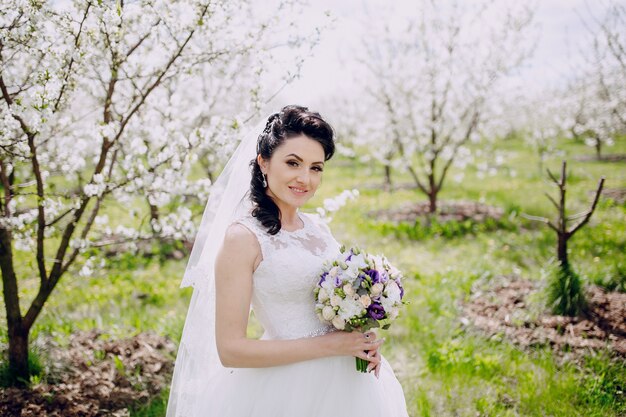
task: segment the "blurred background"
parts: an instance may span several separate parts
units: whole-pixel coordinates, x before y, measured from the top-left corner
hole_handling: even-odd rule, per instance
[[[383,350],[403,385],[410,416],[626,416],[626,27],[626,2],[616,0],[468,1],[245,1],[38,1],[0,0],[0,266],[3,284],[0,317],[0,415],[163,416],[174,360],[192,291],[178,288],[212,183],[249,127],[287,104],[300,104],[320,112],[335,127],[338,152],[325,169],[323,185],[303,210],[324,216],[339,241],[385,255],[405,273],[408,304],[387,334]],[[257,336],[261,330],[252,313],[248,334]]]

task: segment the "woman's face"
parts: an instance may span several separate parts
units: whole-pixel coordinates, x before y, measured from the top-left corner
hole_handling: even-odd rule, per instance
[[[266,174],[268,187],[267,192],[275,201],[280,209],[282,204],[298,208],[303,205],[313,196],[321,181],[325,154],[322,145],[318,142],[304,135],[300,135],[285,140],[282,144],[275,149],[269,161],[263,160],[259,154],[258,159],[262,172]]]

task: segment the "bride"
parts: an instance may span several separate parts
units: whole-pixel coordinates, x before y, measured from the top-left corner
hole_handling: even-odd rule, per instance
[[[167,412],[168,417],[231,416],[284,417],[327,417],[408,416],[403,391],[389,364],[378,350],[384,339],[378,339],[374,332],[339,332],[320,321],[315,312],[314,288],[324,261],[337,255],[339,245],[324,222],[317,216],[301,212],[299,208],[313,196],[321,182],[325,164],[334,154],[333,129],[319,114],[299,106],[287,106],[267,120],[261,134],[254,140],[257,130],[243,140],[213,187],[185,274],[183,286],[191,284],[195,287],[177,356]],[[264,330],[260,340],[247,337],[248,320],[251,307]],[[368,360],[368,373],[358,372],[355,368],[355,356]]]

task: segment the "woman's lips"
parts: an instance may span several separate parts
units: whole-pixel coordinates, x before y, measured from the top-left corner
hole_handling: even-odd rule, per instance
[[[289,187],[292,191],[293,192],[297,195],[303,195],[307,193],[308,191],[304,189],[302,189],[295,187]]]

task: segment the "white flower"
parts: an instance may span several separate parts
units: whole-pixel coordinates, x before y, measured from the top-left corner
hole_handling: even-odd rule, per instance
[[[359,300],[363,306],[363,307],[367,308],[371,303],[371,299],[366,293],[359,298]]]
[[[394,266],[393,265],[389,265],[389,270],[388,268],[389,274],[389,276],[392,278],[390,279],[395,279],[402,276],[401,272]]]
[[[390,298],[386,297],[382,296],[384,297],[380,297],[380,303],[383,307],[386,313],[387,312],[391,311],[396,303],[392,300]]]
[[[326,289],[321,287],[318,293],[318,301],[322,303],[328,300],[329,299],[329,295]]]
[[[340,270],[341,269],[337,266],[334,266],[329,270],[328,275],[329,277],[334,278],[339,274]]]
[[[357,279],[360,273],[359,267],[356,265],[351,263],[348,265],[348,269],[344,271],[343,276],[345,277],[352,283]]]
[[[395,307],[393,309],[392,307],[388,315],[388,316],[390,320],[394,320],[398,317],[399,311],[399,309]]]
[[[361,315],[363,311],[363,306],[360,301],[352,298],[346,298],[340,302],[339,306],[339,310],[338,314],[342,319],[347,320],[353,317]]]
[[[331,306],[335,307],[339,305],[341,303],[342,299],[340,296],[333,294],[330,298],[330,302]]]
[[[339,330],[343,330],[345,327],[345,322],[341,317],[337,316],[335,316],[332,321],[333,326]]]
[[[388,282],[385,289],[385,294],[388,298],[394,302],[399,302],[401,299],[401,292],[399,287],[395,281],[388,281]]]
[[[365,258],[363,253],[359,253],[358,255],[352,255],[351,259],[350,260],[351,265],[353,265],[357,268],[365,268],[367,265]]]
[[[381,283],[377,283],[373,285],[370,292],[374,296],[381,294],[384,288],[383,284]]]
[[[322,315],[325,320],[330,321],[336,316],[336,314],[334,310],[331,306],[325,306],[322,311]]]
[[[383,271],[387,268],[384,267],[384,257],[380,256],[372,256],[372,258],[374,265],[374,269],[375,269],[382,272]]]
[[[343,286],[343,290],[346,295],[351,296],[355,294],[355,291],[352,285],[348,283]]]
[[[334,293],[335,288],[334,283],[333,284],[334,279],[329,279],[327,278],[321,285],[322,288],[325,289],[329,297]]]

